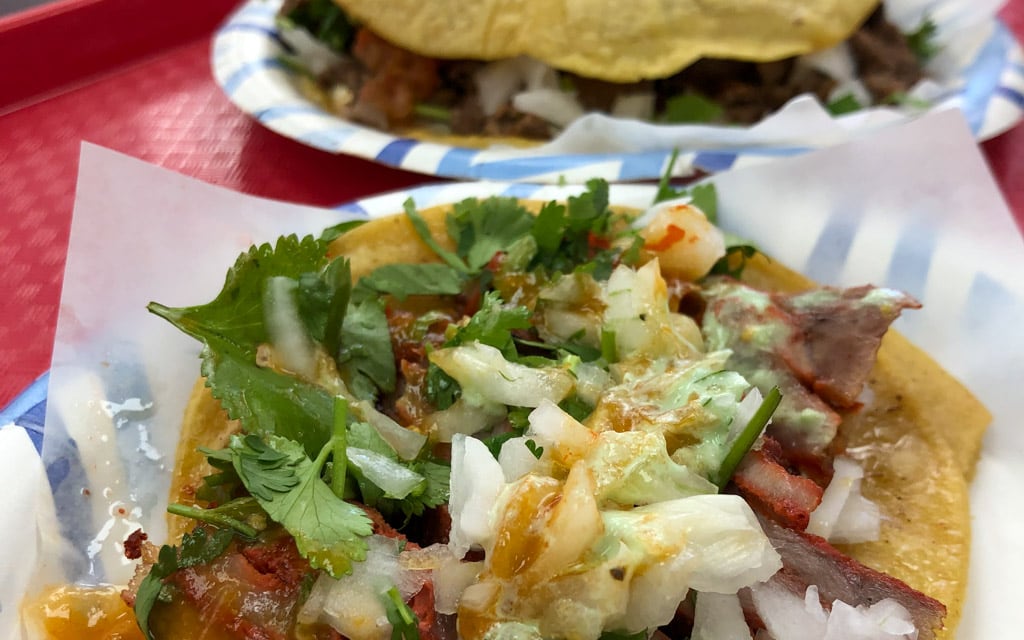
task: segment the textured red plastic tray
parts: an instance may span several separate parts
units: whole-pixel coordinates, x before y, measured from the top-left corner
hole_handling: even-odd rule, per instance
[[[0,91],[0,295],[4,308],[0,321],[0,407],[49,367],[72,206],[79,144],[84,139],[212,183],[263,196],[317,205],[332,204],[437,178],[398,171],[355,158],[326,154],[271,133],[237,111],[214,84],[209,71],[209,36],[234,5],[234,0],[179,0],[171,4],[141,0],[67,0],[0,20],[0,60],[6,61]],[[994,173],[1024,229],[1024,126],[983,144]],[[1002,15],[1018,38],[1024,36],[1024,0],[1011,0]]]

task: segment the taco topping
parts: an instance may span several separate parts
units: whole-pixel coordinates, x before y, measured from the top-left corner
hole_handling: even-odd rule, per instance
[[[733,248],[702,211],[684,198],[660,203],[640,218],[608,207],[607,184],[594,180],[580,196],[528,208],[509,198],[460,202],[442,218],[407,203],[405,218],[387,220],[419,238],[395,260],[361,234],[372,226],[328,230],[322,238],[285,237],[239,256],[217,298],[203,306],[173,309],[154,303],[149,309],[203,342],[202,369],[209,391],[237,426],[223,449],[203,449],[213,472],[170,512],[197,522],[179,545],[155,549],[137,533],[125,550],[144,561],[125,595],[146,638],[174,637],[196,621],[218,637],[255,638],[584,638],[699,635],[724,628],[786,640],[783,612],[797,606],[823,629],[868,629],[928,639],[942,623],[943,605],[886,574],[864,566],[827,542],[857,542],[878,537],[879,508],[859,492],[862,469],[835,438],[842,414],[854,408],[883,334],[902,309],[918,306],[904,294],[872,287],[787,294],[764,293],[720,273],[739,274],[751,250]],[[713,187],[662,194],[700,200],[713,213]]]

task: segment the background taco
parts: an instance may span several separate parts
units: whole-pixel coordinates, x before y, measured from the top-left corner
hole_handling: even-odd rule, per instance
[[[305,27],[340,56],[297,56],[312,69],[317,83],[308,85],[327,108],[371,125],[430,138],[446,134],[458,134],[460,144],[478,146],[493,141],[544,140],[586,112],[603,111],[617,116],[669,123],[702,122],[753,124],[798,94],[812,93],[838,113],[875,103],[902,100],[922,77],[922,65],[933,52],[931,23],[906,36],[887,21],[877,0],[850,3],[820,2],[621,3],[583,2],[555,5],[548,3],[396,3],[367,0],[308,0],[287,3],[281,12],[286,23]],[[805,56],[834,48],[827,56]]]

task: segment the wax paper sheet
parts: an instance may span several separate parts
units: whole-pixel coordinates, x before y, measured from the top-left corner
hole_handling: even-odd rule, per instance
[[[228,265],[253,242],[271,241],[282,233],[313,233],[348,216],[396,213],[405,194],[365,201],[336,212],[260,200],[207,185],[95,146],[83,146],[69,257],[51,374],[42,466],[32,460],[29,447],[0,445],[0,506],[9,515],[0,522],[0,567],[7,572],[0,588],[0,637],[23,637],[16,622],[19,597],[53,581],[125,582],[133,569],[122,557],[121,539],[140,524],[160,542],[169,471],[183,408],[198,371],[197,344],[145,310],[150,299],[174,306],[206,302],[218,292]],[[1019,628],[1013,605],[1024,588],[1024,501],[1024,432],[1017,428],[1024,405],[1019,388],[1024,372],[1024,245],[962,117],[949,111],[871,137],[807,155],[716,175],[723,226],[758,243],[766,252],[822,282],[847,285],[867,282],[904,288],[924,302],[923,310],[906,314],[896,325],[978,394],[995,416],[973,486],[974,552],[962,637],[1012,638]],[[416,192],[422,206],[482,192],[552,197],[569,192],[553,186],[445,184]],[[612,201],[640,206],[651,198],[650,187],[613,186]]]

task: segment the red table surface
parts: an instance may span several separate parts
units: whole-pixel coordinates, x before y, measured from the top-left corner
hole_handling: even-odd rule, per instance
[[[69,232],[80,141],[93,142],[211,183],[260,196],[316,205],[329,205],[387,190],[402,188],[437,178],[396,170],[352,157],[327,154],[273,134],[236,110],[214,83],[209,66],[210,34],[231,9],[235,0],[179,0],[173,3],[155,3],[148,0],[70,0],[0,20],[0,57],[5,66],[0,91],[0,245],[0,298],[5,306],[0,321],[0,408],[49,367]],[[994,174],[1019,222],[1024,229],[1024,127],[1019,127],[981,145]],[[1024,0],[1010,0],[1001,15],[1019,39],[1024,37]]]

